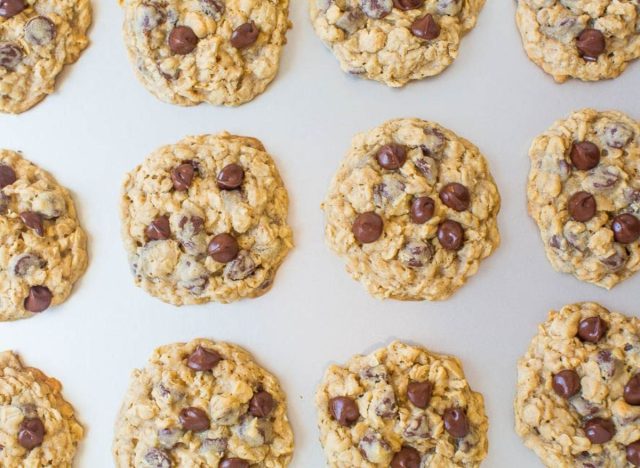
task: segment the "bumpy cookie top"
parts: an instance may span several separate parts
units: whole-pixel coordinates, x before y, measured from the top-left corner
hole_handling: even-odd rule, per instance
[[[189,137],[173,145],[164,146],[153,153],[125,178],[121,208],[124,241],[137,284],[156,297],[175,305],[203,303],[210,301],[229,302],[245,297],[257,297],[270,288],[277,270],[292,245],[292,233],[287,223],[288,197],[274,162],[258,140],[223,133],[215,136],[209,135]]]
[[[395,342],[366,356],[355,356],[344,366],[333,365],[328,368],[316,395],[321,440],[330,467],[343,468],[359,467],[364,468],[417,468],[429,466],[446,467],[477,467],[486,455],[488,447],[487,436],[488,421],[484,411],[483,397],[469,388],[459,361],[453,357],[432,353],[420,347]]]
[[[517,432],[548,467],[591,467],[614,468],[640,465],[640,341],[640,321],[636,318],[610,312],[596,303],[579,303],[563,307],[559,312],[552,310],[546,322],[542,323],[526,354],[518,363],[518,382],[515,406]]]
[[[120,0],[125,9],[124,36],[129,55],[137,75],[146,88],[163,101],[183,105],[194,105],[205,101],[213,104],[238,105],[251,100],[263,91],[276,75],[282,47],[286,41],[286,32],[290,26],[288,18],[288,0]]]
[[[117,467],[166,468],[205,466],[215,468],[286,467],[291,459],[293,448],[293,437],[286,413],[286,399],[275,377],[256,364],[248,353],[235,345],[201,339],[190,342],[163,346],[157,349],[144,369],[134,371],[129,389],[116,424],[114,454]]]
[[[556,81],[563,82],[570,77],[591,81],[615,77],[622,73],[630,61],[640,57],[640,5],[637,0],[519,0],[516,17],[526,52],[531,60],[553,76]]]
[[[378,81],[394,87],[402,86],[411,81],[438,74],[444,70],[456,58],[461,37],[474,26],[484,0],[309,0],[311,17],[316,33],[334,51],[344,71]]]
[[[78,442],[83,438],[83,429],[76,420],[72,406],[64,400],[61,394],[61,385],[57,380],[48,377],[37,369],[24,367],[14,353],[8,351],[0,353],[0,448],[0,465],[4,468],[46,467],[71,468]]]
[[[640,270],[640,181],[637,174],[640,161],[640,124],[618,112],[603,112],[587,109],[574,113],[566,119],[557,122],[546,132],[534,140],[530,150],[531,166],[528,189],[529,209],[540,229],[547,256],[556,270],[573,274],[579,279],[609,288]]]
[[[0,149],[0,251],[0,320],[11,320],[29,317],[46,309],[51,305],[61,304],[68,296],[75,281],[84,273],[87,263],[86,236],[78,222],[74,205],[67,190],[59,185],[51,175],[24,159],[16,152]]]
[[[88,43],[86,33],[91,21],[91,9],[89,0],[0,0],[0,112],[19,113],[32,107],[53,91],[55,80],[65,64],[74,63]]]
[[[350,150],[335,176],[323,207],[327,216],[326,239],[330,247],[347,260],[347,269],[354,278],[362,281],[370,293],[376,297],[416,300],[426,299],[433,300],[445,299],[475,273],[481,260],[490,254],[500,242],[496,219],[500,204],[500,198],[485,160],[475,146],[437,124],[416,119],[400,119],[390,121],[371,131],[355,136]]]

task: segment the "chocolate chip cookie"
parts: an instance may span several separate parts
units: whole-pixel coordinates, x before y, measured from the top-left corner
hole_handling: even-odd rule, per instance
[[[559,311],[551,311],[547,320],[538,327],[538,334],[534,337],[526,354],[518,363],[518,383],[515,403],[516,431],[523,438],[525,445],[532,449],[548,467],[595,467],[610,468],[640,466],[640,320],[610,311],[595,303],[579,303],[566,306]]]
[[[439,74],[452,63],[457,56],[461,38],[474,27],[485,0],[309,0],[311,20],[317,34],[336,56],[345,72],[384,83],[392,87],[401,87],[411,81]]]
[[[91,6],[89,0],[0,0],[0,112],[19,113],[28,110],[54,91],[55,82],[65,65],[74,63],[88,44],[87,31],[91,23]]]
[[[488,448],[487,433],[488,424],[482,395],[471,390],[465,378],[460,362],[456,358],[437,354],[420,347],[395,342],[366,356],[358,355],[349,360],[345,366],[332,365],[327,369],[316,396],[321,441],[330,467],[337,468],[368,467],[395,468],[446,467],[478,467],[486,456]]]
[[[124,240],[136,284],[154,296],[174,305],[206,303],[210,301],[229,302],[245,297],[258,297],[270,289],[277,270],[293,244],[291,230],[287,223],[288,196],[274,162],[261,143],[256,139],[223,133],[218,135],[205,135],[186,138],[175,144],[159,148],[125,178],[121,207]]]
[[[186,468],[201,466],[225,468],[284,467],[289,464],[293,450],[293,437],[286,413],[286,398],[275,377],[256,364],[247,352],[235,345],[197,338],[189,343],[166,345],[156,349],[146,367],[133,372],[131,383],[117,421],[113,451],[117,467]]]
[[[263,92],[277,74],[281,52],[286,40],[286,32],[291,27],[288,18],[288,0],[120,0],[125,10],[124,37],[129,56],[139,80],[150,92],[163,101],[186,106],[207,102],[217,105],[235,106],[249,101]]]
[[[560,83],[571,77],[589,81],[614,78],[621,74],[630,62],[640,57],[640,5],[637,0],[518,0],[517,6],[516,20],[526,52],[530,59]]]
[[[480,261],[492,253],[500,242],[496,219],[500,206],[500,198],[484,157],[474,145],[438,124],[417,119],[399,119],[387,122],[375,129],[356,136],[348,153],[333,180],[323,207],[327,218],[326,239],[329,246],[347,261],[347,270],[354,279],[360,280],[374,297],[407,300],[439,300],[447,298],[477,271]]]
[[[574,113],[564,120],[558,121],[546,132],[534,140],[529,153],[531,160],[528,189],[529,211],[539,227],[547,257],[557,271],[573,274],[576,278],[607,288],[611,288],[640,269],[640,180],[637,175],[640,162],[640,124],[625,115],[616,111],[602,112],[586,109]]]
[[[49,377],[37,369],[23,366],[17,355],[10,351],[0,352],[0,465],[4,468],[48,467],[71,468],[78,443],[83,437],[83,429],[76,419],[73,407],[63,399],[61,392],[62,386],[57,380]]]
[[[12,320],[30,317],[65,301],[72,289],[73,285],[85,271],[87,264],[87,249],[85,233],[79,224],[73,202],[68,191],[59,185],[51,175],[23,158],[16,152],[0,149],[0,238],[3,242],[0,246],[0,320]]]

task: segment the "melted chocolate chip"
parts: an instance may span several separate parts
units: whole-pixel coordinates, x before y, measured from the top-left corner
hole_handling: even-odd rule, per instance
[[[391,468],[420,468],[421,458],[420,454],[415,448],[407,446],[403,446],[400,451],[395,454],[391,462]]]
[[[237,49],[243,49],[253,45],[256,41],[259,35],[260,31],[254,22],[250,21],[241,25],[235,29],[232,33],[230,41],[231,45]]]
[[[29,291],[28,295],[25,299],[23,305],[26,310],[33,313],[39,313],[45,310],[50,306],[52,299],[52,294],[46,286],[32,286]]]
[[[571,148],[570,155],[571,161],[576,169],[586,171],[598,166],[600,159],[600,150],[594,143],[587,141],[582,141],[580,142],[574,142]]]
[[[169,220],[167,216],[159,216],[148,225],[145,231],[146,235],[149,240],[166,240],[170,238],[171,234],[170,224]]]
[[[16,174],[12,167],[8,166],[9,165],[0,164],[0,189],[12,184],[17,180]]]
[[[224,167],[219,173],[217,177],[217,183],[218,187],[222,190],[232,190],[236,189],[241,186],[244,180],[244,171],[242,167],[237,164],[233,163]]]
[[[18,14],[27,8],[27,4],[22,0],[0,0],[0,17],[7,19],[12,17]]]
[[[172,464],[171,460],[167,452],[164,450],[155,447],[148,450],[144,457],[144,461],[149,468],[171,468]]]
[[[329,411],[332,416],[340,425],[348,427],[353,425],[360,417],[359,410],[355,400],[349,397],[336,397],[329,400]]]
[[[635,242],[640,236],[640,220],[632,214],[627,213],[616,216],[613,220],[612,225],[615,240],[622,244],[629,244]]]
[[[589,420],[584,423],[583,428],[586,436],[592,444],[602,444],[611,440],[615,433],[615,428],[613,422],[609,419],[600,418],[596,417]]]
[[[408,384],[407,389],[407,397],[411,403],[417,407],[423,409],[427,407],[431,399],[433,390],[433,385],[428,381],[423,381],[421,382],[412,382]]]
[[[38,236],[44,236],[44,230],[42,216],[38,213],[31,211],[26,211],[19,214],[23,223],[29,228],[35,231]]]
[[[460,250],[462,248],[464,241],[464,230],[460,223],[452,220],[445,220],[439,225],[437,235],[439,241],[443,248],[447,250],[454,251]]]
[[[275,406],[275,402],[271,394],[265,391],[261,391],[255,394],[254,394],[249,404],[249,411],[252,415],[256,417],[263,418],[267,417],[273,410]]]
[[[43,46],[48,44],[55,38],[56,32],[56,26],[49,18],[42,16],[32,18],[25,26],[24,31],[25,40],[37,46]]]
[[[468,209],[470,204],[470,195],[468,190],[464,185],[457,183],[450,183],[441,188],[439,196],[441,201],[448,207],[460,212]]]
[[[15,70],[21,62],[24,55],[22,50],[18,44],[8,42],[6,43],[0,43],[0,66],[10,71]]]
[[[206,412],[199,408],[193,407],[189,407],[181,410],[179,414],[179,420],[184,430],[196,432],[201,432],[210,429],[210,421]]]
[[[591,28],[585,28],[578,36],[576,42],[576,46],[581,56],[588,61],[595,61],[605,50],[606,46],[604,34],[599,30]]]
[[[450,435],[456,438],[464,438],[470,431],[468,420],[465,411],[460,408],[450,408],[445,410],[443,417],[445,429]]]
[[[402,145],[394,143],[391,143],[380,148],[376,154],[377,161],[382,168],[389,170],[396,170],[403,166],[406,161],[407,156],[406,153],[406,147]]]
[[[220,463],[219,468],[248,468],[250,467],[249,462],[239,458],[224,458]]]
[[[413,35],[419,38],[426,40],[432,40],[438,37],[441,31],[440,27],[436,21],[430,13],[425,16],[418,18],[411,23],[410,29]]]
[[[635,466],[640,466],[640,439],[626,446],[626,458],[628,462]]]
[[[420,197],[416,197],[412,200],[410,210],[410,216],[412,221],[417,224],[423,224],[430,220],[433,216],[435,211],[435,203],[433,199],[427,196]]]
[[[393,0],[395,7],[401,10],[406,11],[420,8],[424,4],[424,0]]]
[[[23,420],[19,427],[17,439],[19,444],[26,449],[30,450],[41,445],[43,441],[45,433],[45,428],[43,422],[38,417],[25,419]]]
[[[172,52],[179,55],[185,55],[191,53],[196,47],[199,41],[199,39],[191,28],[187,26],[177,26],[169,33],[168,43]]]
[[[195,171],[192,163],[183,163],[171,170],[171,177],[173,184],[174,189],[178,191],[187,191],[191,185],[194,177]]]
[[[574,370],[566,369],[559,372],[553,376],[552,387],[556,394],[563,398],[567,399],[577,394],[581,388],[580,378]]]
[[[571,196],[568,202],[568,209],[571,216],[575,221],[582,222],[586,222],[592,219],[595,215],[597,210],[595,197],[589,193],[584,191],[579,191]]]
[[[624,388],[623,394],[625,402],[631,405],[636,406],[640,405],[640,374],[636,374],[628,381]]]
[[[366,212],[358,215],[355,220],[352,226],[352,232],[357,241],[361,243],[372,243],[379,239],[383,231],[383,220],[379,215],[373,212]]]
[[[196,349],[191,353],[187,359],[187,366],[196,371],[208,371],[213,369],[223,358],[217,351],[205,348],[199,345],[198,345]]]
[[[594,343],[597,343],[605,334],[607,330],[607,323],[599,317],[595,316],[586,318],[580,321],[578,331],[578,337],[583,341]]]
[[[208,244],[208,254],[216,261],[222,263],[228,263],[232,261],[237,257],[240,250],[237,240],[231,234],[225,233],[215,235]]]

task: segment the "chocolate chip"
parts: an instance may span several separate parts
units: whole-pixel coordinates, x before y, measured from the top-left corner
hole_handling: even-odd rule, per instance
[[[571,196],[568,202],[568,209],[571,216],[575,221],[582,222],[587,222],[595,216],[596,212],[596,200],[594,196],[587,192],[583,191],[579,191]]]
[[[42,216],[38,213],[31,211],[26,211],[19,214],[23,223],[29,228],[35,231],[37,235],[42,237],[44,234],[44,230]]]
[[[435,210],[435,203],[433,199],[427,196],[420,197],[416,197],[412,200],[410,210],[410,216],[412,221],[417,224],[423,224],[428,221],[433,217]]]
[[[253,21],[251,21],[241,25],[235,29],[232,33],[230,41],[232,46],[238,49],[243,49],[252,45],[256,42],[260,32],[256,25]]]
[[[11,272],[17,277],[23,277],[33,272],[34,270],[42,268],[46,262],[40,257],[34,254],[25,253],[17,256],[12,259],[10,263],[11,267]]]
[[[247,251],[241,250],[238,254],[236,258],[225,266],[224,273],[229,279],[236,281],[242,280],[248,277],[255,272],[257,266],[255,262]]]
[[[147,237],[151,240],[166,240],[170,238],[171,234],[170,223],[168,217],[163,215],[156,218],[148,225],[145,231]]]
[[[393,3],[392,0],[360,0],[360,6],[363,12],[369,17],[375,19],[381,19],[387,16],[391,11],[393,7]]]
[[[439,225],[437,235],[439,241],[443,248],[447,250],[454,251],[460,250],[462,248],[464,241],[464,230],[460,223],[452,220],[445,220]]]
[[[431,399],[433,390],[433,385],[428,381],[423,381],[421,382],[412,382],[408,384],[407,389],[407,397],[411,403],[417,407],[423,409],[427,407]]]
[[[201,432],[210,429],[210,421],[206,412],[199,408],[193,407],[189,407],[181,410],[179,414],[179,420],[184,430],[196,432]]]
[[[215,235],[208,244],[208,254],[216,261],[222,263],[229,263],[237,257],[240,249],[237,241],[231,234],[225,233]]]
[[[9,165],[0,164],[0,189],[12,184],[17,180],[16,174],[12,167],[8,166]]]
[[[25,26],[24,33],[25,40],[35,45],[42,46],[49,44],[55,37],[56,33],[56,26],[49,18],[42,16],[32,18]]]
[[[421,8],[424,3],[424,0],[393,0],[395,7],[404,11]]]
[[[445,410],[443,417],[445,429],[450,435],[456,438],[464,438],[470,431],[468,420],[465,411],[460,408],[449,408]]]
[[[220,462],[219,467],[220,468],[249,468],[249,462],[239,458],[225,458]]]
[[[200,5],[203,12],[207,15],[212,17],[217,20],[220,16],[224,14],[226,8],[223,0],[200,0]]]
[[[148,450],[144,457],[144,463],[151,468],[171,468],[172,464],[171,460],[168,454],[163,450],[155,447]]]
[[[23,420],[19,427],[17,439],[19,444],[26,449],[30,450],[41,445],[43,441],[45,433],[45,428],[43,422],[38,417],[25,419]]]
[[[440,191],[439,196],[441,201],[448,207],[460,212],[468,209],[470,204],[470,195],[468,190],[464,185],[453,182],[445,185]]]
[[[360,418],[359,410],[355,400],[349,397],[336,397],[329,400],[329,410],[333,418],[342,426],[351,426]]]
[[[171,173],[171,177],[173,184],[174,189],[178,191],[187,191],[191,185],[194,177],[195,171],[192,163],[184,163],[172,169]]]
[[[275,406],[275,402],[271,394],[265,391],[261,391],[255,394],[254,394],[249,404],[249,411],[253,416],[263,418],[267,417],[273,410]]]
[[[574,142],[570,151],[570,157],[573,164],[578,170],[586,171],[598,166],[600,159],[600,150],[594,143],[587,141],[583,141],[579,142]]]
[[[383,220],[379,215],[373,212],[366,212],[358,215],[355,220],[352,226],[352,232],[357,241],[361,243],[372,243],[379,239],[383,231]]]
[[[581,56],[588,61],[595,61],[605,50],[605,38],[602,32],[596,29],[590,28],[586,28],[577,36],[576,45]]]
[[[640,374],[636,374],[628,381],[624,388],[623,396],[626,403],[636,406],[640,405]]]
[[[613,220],[612,225],[615,240],[620,243],[625,244],[629,244],[635,242],[640,236],[640,221],[634,215],[627,213],[616,216]]]
[[[419,38],[426,40],[432,40],[436,38],[440,35],[440,27],[436,21],[430,13],[425,16],[418,18],[411,23],[410,29],[413,35]]]
[[[584,423],[583,428],[586,436],[592,444],[602,444],[611,440],[615,433],[615,428],[613,422],[609,419],[600,418],[596,417],[589,420]]]
[[[599,317],[596,316],[587,318],[580,321],[578,329],[578,337],[583,341],[594,343],[597,343],[605,334],[608,327],[606,322]]]
[[[640,466],[640,439],[626,446],[626,458],[628,462],[635,466]]]
[[[52,299],[52,294],[48,288],[44,286],[31,286],[28,295],[25,299],[23,305],[26,310],[33,313],[39,313],[45,310],[50,306]]]
[[[552,387],[556,394],[563,398],[567,399],[577,394],[581,388],[580,378],[574,370],[569,369],[565,369],[553,375],[552,383]]]
[[[406,147],[399,144],[394,143],[382,146],[376,154],[377,161],[382,168],[390,170],[395,170],[400,168],[406,161]]]
[[[185,55],[191,53],[196,47],[199,41],[199,39],[191,28],[187,26],[177,26],[169,33],[168,43],[172,52],[179,55]]]
[[[395,454],[391,462],[391,468],[420,468],[421,458],[420,454],[415,448],[407,446],[403,446],[400,451]]]
[[[222,360],[222,356],[217,351],[205,348],[199,345],[198,345],[196,349],[190,354],[187,360],[187,366],[196,371],[207,371],[211,370]]]
[[[0,43],[0,67],[3,67],[8,70],[13,71],[21,63],[23,56],[23,52],[21,48],[16,44],[12,43]]]
[[[0,0],[0,17],[3,17],[7,19],[12,17],[18,14],[27,8],[27,4],[22,0]]]
[[[222,190],[232,190],[237,188],[241,186],[244,180],[244,171],[242,167],[237,164],[233,163],[224,167],[219,173],[217,177],[217,183],[218,187]]]

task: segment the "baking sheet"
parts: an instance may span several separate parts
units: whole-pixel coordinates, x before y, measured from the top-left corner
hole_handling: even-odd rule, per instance
[[[132,369],[144,365],[155,346],[201,336],[238,343],[253,353],[259,362],[279,377],[288,397],[296,445],[293,467],[324,467],[313,402],[315,388],[329,362],[343,362],[353,354],[370,351],[397,338],[461,357],[471,387],[484,393],[490,422],[488,467],[542,466],[514,434],[512,405],[516,378],[515,364],[550,308],[578,301],[595,300],[612,309],[637,315],[640,275],[608,292],[553,271],[544,255],[536,227],[526,214],[525,184],[529,166],[527,152],[531,139],[577,108],[619,109],[640,120],[640,101],[637,97],[640,67],[636,62],[617,80],[592,84],[571,82],[559,86],[526,58],[514,23],[515,2],[490,0],[480,15],[478,26],[463,40],[458,60],[441,75],[397,90],[347,76],[313,33],[305,0],[294,0],[290,10],[294,28],[289,34],[279,77],[262,97],[235,110],[209,106],[182,108],[159,102],[134,79],[120,35],[122,13],[115,1],[95,1],[91,46],[65,74],[55,93],[34,109],[18,117],[0,115],[0,147],[23,151],[25,156],[50,171],[74,193],[81,219],[90,236],[90,266],[67,303],[30,320],[0,324],[0,349],[16,349],[27,363],[59,379],[87,431],[77,459],[79,467],[113,467],[110,451],[114,421]],[[344,272],[343,263],[324,246],[321,201],[353,135],[396,117],[418,117],[438,122],[478,145],[488,160],[504,201],[499,220],[503,243],[481,266],[477,275],[448,301],[437,303],[406,303],[374,300]],[[154,299],[133,285],[120,237],[119,194],[122,177],[155,148],[193,134],[218,132],[224,129],[261,139],[279,166],[291,198],[290,221],[294,230],[296,246],[281,268],[272,291],[261,298],[228,305],[210,305],[176,308]]]

